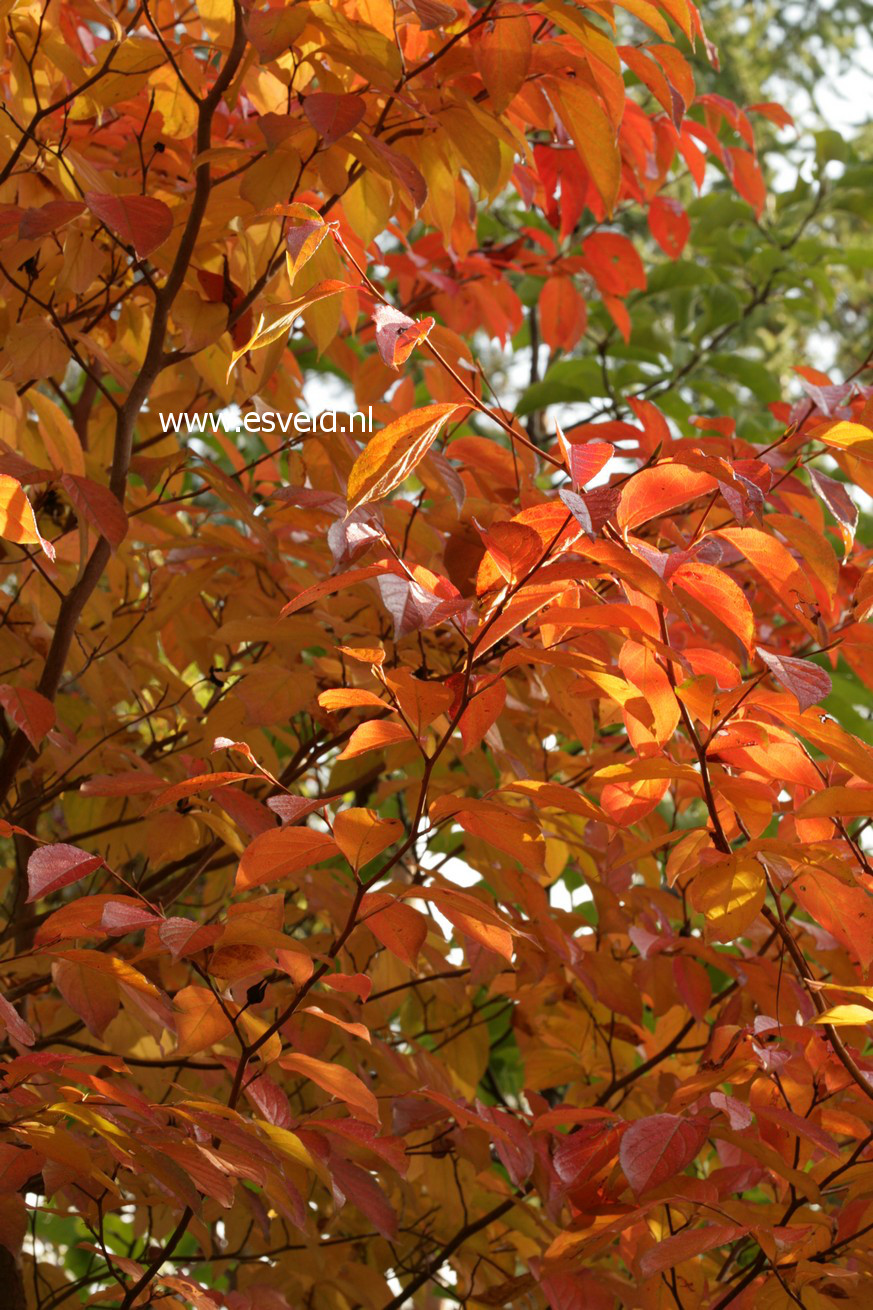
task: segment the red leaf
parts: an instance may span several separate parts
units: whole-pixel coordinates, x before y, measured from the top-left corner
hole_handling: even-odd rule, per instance
[[[289,1101],[284,1091],[267,1075],[263,1073],[245,1083],[245,1094],[252,1104],[268,1123],[286,1129],[291,1129],[294,1122]]]
[[[287,228],[286,237],[287,266],[290,280],[293,281],[297,273],[315,253],[331,229],[320,217],[311,219],[305,218]]]
[[[757,652],[775,678],[796,697],[800,710],[803,711],[830,695],[832,688],[830,676],[824,669],[808,661],[767,651],[759,646]]]
[[[111,935],[122,935],[142,929],[160,921],[159,916],[139,902],[129,898],[125,898],[108,902],[104,907],[100,925],[103,930]]]
[[[794,125],[794,120],[791,114],[779,104],[774,102],[761,102],[747,106],[747,112],[754,112],[760,114],[768,119],[779,127],[790,127]]]
[[[311,800],[304,797],[280,795],[267,798],[266,806],[277,815],[283,824],[294,824],[307,815],[323,808],[332,797],[327,797]]]
[[[81,794],[89,796],[125,796],[148,793],[162,788],[165,784],[160,777],[144,770],[136,769],[113,775],[95,775],[81,783],[79,790]]]
[[[466,604],[461,598],[445,598],[435,595],[416,581],[398,577],[392,574],[382,574],[377,581],[382,601],[394,620],[394,639],[398,640],[412,632],[437,626]]]
[[[37,748],[42,740],[55,724],[56,717],[54,705],[48,699],[32,689],[12,686],[8,684],[0,684],[0,703],[10,719],[27,737],[33,747]]]
[[[372,1177],[363,1169],[349,1161],[333,1155],[330,1162],[331,1182],[334,1195],[341,1203],[348,1199],[368,1219],[383,1237],[390,1239],[397,1234],[397,1218],[383,1191]]]
[[[807,471],[814,488],[843,530],[843,534],[849,548],[853,543],[859,517],[859,509],[849,495],[843,483],[836,480],[816,469],[809,467]]]
[[[757,161],[751,152],[737,147],[729,147],[726,153],[733,185],[739,195],[755,209],[756,216],[760,217],[766,201],[767,187]]]
[[[58,843],[37,848],[29,857],[27,869],[29,894],[27,899],[28,903],[75,882],[93,872],[104,864],[102,857],[95,856],[73,845]]]
[[[64,473],[61,478],[61,483],[77,511],[85,517],[110,544],[115,549],[124,539],[128,530],[128,519],[123,507],[115,495],[106,487],[85,477]]]
[[[661,248],[671,259],[676,259],[681,255],[690,234],[690,221],[684,208],[677,200],[657,195],[650,205],[648,217],[650,231]]]
[[[536,1159],[533,1141],[528,1127],[513,1114],[498,1107],[489,1107],[477,1102],[479,1117],[499,1130],[494,1136],[493,1142],[495,1150],[515,1186],[521,1188],[532,1172]]]
[[[324,146],[330,146],[355,128],[364,116],[367,104],[361,96],[354,94],[340,95],[328,92],[317,92],[304,97],[303,110],[306,118],[322,139]]]
[[[589,509],[584,498],[578,494],[566,488],[560,488],[559,493],[560,498],[587,536],[594,538],[594,527]]]
[[[144,259],[163,244],[169,238],[173,225],[172,212],[165,203],[155,198],[138,195],[115,195],[90,192],[85,195],[85,201],[90,211],[126,244],[132,245],[139,259]]]
[[[610,461],[615,452],[614,447],[610,443],[593,440],[578,442],[566,438],[559,434],[562,437],[566,460],[575,489],[581,488],[594,479]]]
[[[582,1185],[595,1176],[617,1156],[625,1126],[606,1119],[599,1119],[593,1122],[578,1124],[571,1133],[559,1137],[556,1143],[553,1160],[556,1173],[561,1182],[569,1189]]]
[[[9,1037],[20,1044],[26,1046],[33,1046],[37,1038],[32,1029],[21,1017],[12,1005],[5,997],[0,996],[0,1023],[4,1026]]]
[[[628,238],[617,233],[607,232],[596,232],[586,238],[582,245],[583,265],[597,283],[602,293],[623,298],[633,290],[645,290],[646,278],[641,259],[634,246]]]
[[[564,275],[547,278],[537,304],[542,338],[552,349],[570,350],[577,344],[587,328],[587,308],[585,299],[576,288],[572,277]]]
[[[695,1157],[708,1137],[706,1121],[684,1119],[671,1114],[657,1114],[637,1120],[624,1132],[619,1152],[621,1166],[634,1193],[638,1195],[668,1180],[685,1169]]]
[[[410,157],[390,147],[379,136],[369,135],[366,138],[367,144],[387,166],[408,193],[416,209],[420,209],[426,202],[428,194],[427,184],[424,177]]]
[[[159,939],[170,951],[174,960],[193,954],[212,945],[223,930],[219,924],[204,925],[183,917],[173,916],[160,921],[158,932]]]
[[[41,207],[24,209],[19,226],[19,239],[30,240],[39,238],[55,231],[81,214],[86,207],[83,203],[75,201],[51,201]]]
[[[710,1250],[735,1241],[749,1230],[739,1225],[726,1225],[710,1224],[701,1228],[687,1229],[673,1236],[664,1238],[655,1246],[644,1253],[640,1261],[640,1270],[644,1278],[649,1278],[662,1271],[690,1260]]]

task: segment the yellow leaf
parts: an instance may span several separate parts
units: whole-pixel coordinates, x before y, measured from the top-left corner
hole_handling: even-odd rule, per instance
[[[233,352],[228,370],[228,377],[238,361],[249,351],[265,347],[287,334],[294,322],[310,306],[323,299],[348,290],[350,284],[334,279],[328,279],[317,284],[296,299],[271,306],[262,314],[252,336],[246,344]]]
[[[251,1045],[260,1039],[262,1035],[270,1025],[264,1020],[250,1011],[246,1011],[240,1017],[239,1021],[244,1031],[248,1044]],[[258,1049],[258,1056],[264,1066],[276,1061],[282,1053],[282,1042],[278,1033],[273,1033]]]
[[[582,85],[568,80],[553,84],[550,89],[562,121],[574,144],[610,216],[614,209],[621,181],[621,159],[615,130],[600,102],[592,92]]]
[[[297,1136],[291,1131],[269,1123],[261,1118],[254,1120],[262,1133],[280,1153],[295,1163],[318,1171],[318,1166],[309,1152]]]
[[[38,421],[40,441],[54,467],[79,476],[86,476],[86,470],[81,443],[70,421],[60,407],[47,396],[34,390],[28,397],[28,404],[34,411]]]
[[[196,131],[198,116],[198,106],[193,97],[189,95],[179,78],[165,66],[150,78],[150,83],[154,91],[154,110],[162,115],[162,135],[181,140],[189,137]],[[186,76],[191,77],[190,61],[186,67]]]
[[[836,424],[823,433],[815,433],[816,439],[829,446],[844,450],[853,455],[865,458],[873,458],[873,430],[863,424],[844,421]]]
[[[405,480],[427,452],[450,417],[459,411],[469,408],[466,404],[442,403],[423,407],[396,420],[374,436],[356,460],[349,475],[347,493],[349,513],[362,504],[382,498]]]
[[[834,1007],[817,1016],[812,1022],[819,1024],[827,1024],[835,1026],[846,1026],[873,1023],[873,1009],[857,1004],[842,1004]]]
[[[834,786],[812,795],[797,809],[795,816],[805,818],[822,817],[833,818],[837,816],[869,817],[873,810],[873,788],[865,787]]]
[[[739,854],[701,871],[691,885],[691,900],[694,908],[706,916],[706,938],[718,941],[730,941],[741,935],[754,920],[764,903],[766,892],[766,884],[763,870],[754,858],[743,854]]]

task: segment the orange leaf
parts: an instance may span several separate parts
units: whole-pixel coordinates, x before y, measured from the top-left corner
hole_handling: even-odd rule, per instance
[[[311,828],[290,826],[266,831],[257,836],[244,852],[239,864],[234,887],[236,892],[279,880],[311,867],[340,853],[338,846],[331,836]]]
[[[467,754],[479,746],[498,718],[506,702],[506,687],[503,679],[497,679],[476,690],[463,713],[458,724],[462,740],[463,754]]]
[[[835,786],[826,789],[810,797],[795,811],[796,817],[801,818],[823,817],[834,818],[839,816],[868,817],[873,813],[873,788],[863,787]]]
[[[404,825],[398,820],[382,820],[373,810],[362,808],[351,808],[336,814],[333,823],[333,834],[337,845],[356,873],[389,846],[403,837],[405,830]]]
[[[326,1062],[307,1055],[294,1053],[283,1055],[279,1061],[280,1066],[290,1072],[298,1074],[314,1082],[332,1096],[348,1105],[355,1117],[380,1127],[379,1106],[375,1096],[360,1078],[344,1067]]]
[[[813,920],[845,947],[856,955],[863,969],[867,971],[873,963],[873,895],[856,885],[848,885],[820,870],[796,878],[791,885],[791,893]]]
[[[191,795],[209,791],[239,781],[251,781],[253,775],[248,773],[230,772],[217,772],[194,776],[167,788],[158,796],[152,800],[146,810],[147,815],[168,805],[175,805],[178,801]]]
[[[662,464],[652,468],[643,469],[630,478],[623,489],[617,513],[618,522],[622,527],[633,529],[653,518],[660,516],[717,488],[716,480],[708,474],[693,471],[682,465],[674,464]]]
[[[326,578],[301,592],[292,600],[286,604],[280,612],[282,616],[292,614],[325,596],[333,594],[347,587],[380,575],[392,569],[388,563],[370,565],[350,570],[338,575]]]
[[[380,749],[399,743],[410,743],[412,739],[405,725],[378,721],[370,721],[357,727],[351,735],[345,748],[337,758],[341,760],[355,757],[371,750]]]
[[[177,1044],[174,1055],[184,1058],[205,1050],[222,1041],[232,1032],[232,1026],[213,992],[203,987],[191,985],[178,992],[174,999]]]
[[[533,44],[531,24],[524,8],[519,4],[501,3],[492,11],[487,22],[479,29],[473,42],[473,52],[477,70],[488,92],[494,109],[503,111],[523,85],[531,63]]]
[[[415,966],[418,956],[427,936],[427,921],[417,910],[398,901],[388,892],[381,891],[365,894],[362,902],[360,920],[385,947],[411,968]]]
[[[0,536],[18,544],[39,544],[49,559],[55,560],[55,548],[41,536],[33,509],[28,498],[19,481],[15,478],[4,474],[0,474]]]
[[[300,296],[293,300],[272,305],[262,313],[252,335],[248,341],[233,352],[228,370],[228,378],[239,359],[252,350],[263,348],[286,336],[296,319],[313,305],[326,298],[351,290],[348,283],[334,279],[328,279],[318,283]]]
[[[738,584],[724,571],[712,565],[691,561],[680,565],[671,576],[672,586],[680,588],[716,617],[731,632],[735,633],[741,640],[747,651],[751,653],[755,635],[755,618],[746,596]]]

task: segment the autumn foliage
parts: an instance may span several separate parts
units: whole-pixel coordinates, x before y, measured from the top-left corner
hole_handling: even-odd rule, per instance
[[[687,243],[713,195],[766,240],[767,189],[755,134],[791,125],[778,104],[735,105],[708,87],[717,57],[691,0],[278,0],[18,0],[5,4],[0,124],[0,731],[4,923],[0,956],[0,1302],[16,1310],[83,1305],[205,1310],[394,1310],[455,1305],[548,1310],[862,1306],[873,1263],[873,874],[864,842],[873,794],[873,753],[859,722],[831,714],[832,676],[870,682],[873,588],[856,505],[873,492],[873,407],[862,360],[843,384],[798,359],[795,390],[761,403],[730,337],[770,301],[795,242],[773,238],[761,279],[697,340],[659,336],[651,287],[706,285]],[[305,411],[314,384],[375,417],[375,431],[168,431],[164,416]],[[695,370],[707,361],[734,380],[694,391]],[[490,372],[502,354],[503,377],[524,395],[504,405]]]

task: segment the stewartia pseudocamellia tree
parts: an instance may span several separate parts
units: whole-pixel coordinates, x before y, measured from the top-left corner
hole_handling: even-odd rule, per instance
[[[691,0],[333,0],[122,0],[13,0],[5,5],[0,152],[0,668],[3,891],[0,1123],[0,1296],[14,1310],[84,1305],[241,1310],[390,1310],[447,1305],[568,1309],[864,1305],[873,1223],[872,872],[863,839],[873,788],[863,713],[829,714],[840,686],[850,702],[871,664],[869,555],[856,538],[858,492],[873,493],[873,413],[861,360],[843,384],[796,360],[804,397],[793,402],[761,359],[774,308],[807,258],[825,187],[805,214],[770,210],[755,134],[791,127],[778,104],[736,106],[710,89],[716,57]],[[296,412],[316,376],[341,380],[349,409],[373,407],[377,431],[172,434],[166,416]]]

